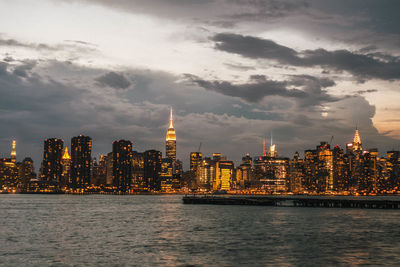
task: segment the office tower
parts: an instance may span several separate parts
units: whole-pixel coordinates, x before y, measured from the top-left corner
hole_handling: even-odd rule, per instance
[[[131,184],[132,172],[132,142],[127,140],[113,141],[113,185],[120,191],[125,192],[130,189]]]
[[[288,189],[290,192],[299,193],[303,191],[303,181],[304,175],[303,177],[304,169],[304,160],[300,158],[300,154],[296,151],[292,160],[291,159],[289,163],[288,184]]]
[[[318,159],[317,172],[316,188],[318,192],[323,192],[329,190],[333,190],[333,154],[331,148],[330,150],[330,145],[325,142],[320,142],[320,144],[317,148]]]
[[[305,150],[304,155],[304,176],[303,183],[302,183],[305,190],[309,192],[313,192],[317,191],[317,182],[316,178],[318,159],[318,155],[316,150]]]
[[[92,144],[92,140],[89,136],[79,135],[71,139],[71,172],[72,188],[77,189],[83,189],[87,187],[90,183],[91,156]]]
[[[190,155],[190,171],[194,172],[195,173],[198,167],[199,166],[202,159],[202,153],[200,152],[191,152]]]
[[[386,182],[387,186],[387,189],[391,191],[396,189],[399,190],[400,178],[400,151],[397,151],[393,150],[391,151],[387,151],[387,159],[386,163],[388,174],[388,181]]]
[[[105,156],[106,174],[106,185],[108,186],[112,186],[113,184],[113,153],[111,152],[106,155],[108,156]]]
[[[61,182],[62,180],[61,185],[62,187],[67,186],[69,186],[68,187],[72,185],[71,176],[71,158],[69,154],[68,149],[69,148],[65,147],[64,153],[61,160],[62,169],[62,173],[61,178],[62,176]]]
[[[98,186],[101,184],[99,183],[100,177],[100,167],[99,163],[98,163],[96,158],[93,158],[91,161],[91,172],[90,181],[90,185],[94,186]]]
[[[160,172],[161,172],[162,153],[160,151],[152,150],[148,150],[144,152],[144,174],[145,178],[146,186],[148,190],[153,190],[157,191],[161,190]]]
[[[212,156],[212,160],[216,162],[222,159],[222,154],[220,153],[213,153]]]
[[[347,173],[345,157],[343,149],[337,145],[333,148],[332,152],[333,160],[333,186],[334,190],[339,192],[346,191],[348,190],[349,186],[348,171]]]
[[[358,179],[358,192],[365,193],[370,193],[376,191],[378,179],[378,159],[379,161],[378,154],[378,150],[376,149],[371,149],[363,152],[361,160],[362,168],[361,176]]]
[[[182,181],[183,175],[183,165],[182,161],[178,160],[176,160],[173,164],[173,177],[172,186],[174,189],[178,189],[181,188]]]
[[[173,120],[172,107],[170,110],[170,114],[169,127],[167,131],[166,138],[166,158],[170,158],[172,161],[176,161],[176,135],[175,130],[173,126]]]
[[[26,157],[19,166],[19,179],[24,187],[25,188],[27,184],[28,184],[30,180],[35,178],[36,176],[34,168],[34,164],[32,159],[28,157]]]
[[[0,160],[0,189],[12,190],[17,188],[19,182],[18,175],[18,170],[17,165],[16,163],[11,161],[11,159],[3,158],[1,159]]]
[[[48,182],[53,182],[60,183],[61,181],[62,168],[61,161],[63,149],[64,141],[58,138],[52,138],[44,140],[44,150],[42,166],[42,175],[41,179]]]
[[[98,165],[98,177],[96,185],[98,186],[102,186],[102,187],[106,185],[106,158],[104,155],[100,155],[100,157]]]
[[[164,193],[165,192],[171,191],[172,187],[173,173],[173,160],[170,158],[164,158],[162,159],[161,168],[160,178],[161,182],[161,189]]]
[[[230,190],[235,188],[234,173],[234,163],[231,161],[225,160],[221,160],[216,162],[216,177],[215,182],[213,185],[213,190]]]
[[[204,190],[207,191],[211,189],[211,186],[215,178],[216,173],[215,172],[215,163],[211,158],[207,157],[203,159],[202,159],[199,166],[197,170],[196,177],[197,181],[196,182],[200,190]]]
[[[255,186],[261,189],[263,189],[269,192],[282,192],[287,191],[288,178],[289,162],[288,158],[275,158],[266,156],[254,159],[254,170]]]
[[[363,169],[364,167],[362,161],[362,145],[360,135],[358,129],[356,129],[352,143],[348,144],[348,164],[350,175],[349,181],[350,179],[350,188],[352,191],[356,191],[358,187],[359,181],[360,178],[363,173]]]
[[[11,160],[11,162],[16,163],[16,142],[14,139],[12,142]]]
[[[252,180],[252,159],[249,154],[246,154],[242,159],[241,165],[236,168],[236,176],[237,186],[241,189],[249,188],[251,184]]]
[[[271,134],[271,138],[270,145],[269,149],[268,154],[269,157],[274,158],[278,156],[276,148],[276,146],[277,145],[273,144],[272,132]]]
[[[143,190],[147,187],[146,186],[144,175],[144,153],[133,151],[132,156],[132,179],[133,187],[137,190]]]

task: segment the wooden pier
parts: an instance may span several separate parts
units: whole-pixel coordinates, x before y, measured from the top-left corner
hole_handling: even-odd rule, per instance
[[[272,206],[301,207],[311,207],[334,208],[349,208],[372,209],[400,209],[400,198],[396,199],[368,199],[368,197],[362,198],[323,197],[303,196],[300,197],[292,196],[283,197],[279,196],[195,196],[184,196],[182,200],[184,204],[199,204],[222,205],[249,205]]]
[[[209,196],[203,196],[199,197],[195,196],[184,196],[183,199],[183,203],[186,204],[202,204],[225,205],[252,205],[271,206],[275,206],[276,202],[273,200],[268,198],[262,197],[231,197]]]

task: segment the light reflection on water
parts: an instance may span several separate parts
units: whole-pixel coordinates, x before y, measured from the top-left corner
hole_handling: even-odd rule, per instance
[[[183,205],[180,196],[124,196],[102,195],[0,195],[0,265],[51,265],[55,266],[72,265],[125,265],[152,266],[156,265],[171,266],[203,265],[234,266],[250,265],[255,266],[274,265],[278,266],[347,265],[367,264],[376,265],[397,265],[400,261],[400,210],[343,209],[235,206]]]

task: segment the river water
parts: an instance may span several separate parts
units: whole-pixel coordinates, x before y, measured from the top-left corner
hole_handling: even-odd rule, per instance
[[[11,266],[107,266],[114,265],[137,266],[297,266],[361,265],[368,264],[372,266],[381,265],[400,266],[400,210],[384,210],[243,206],[182,205],[181,196],[82,195],[0,195],[0,265]]]

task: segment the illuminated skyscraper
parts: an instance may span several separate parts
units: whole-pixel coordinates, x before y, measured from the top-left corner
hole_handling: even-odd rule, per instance
[[[272,132],[271,135],[271,139],[268,155],[269,157],[274,158],[278,156],[276,149],[276,145],[274,143],[273,145]]]
[[[296,193],[298,192],[302,192],[303,190],[303,182],[304,174],[303,176],[304,170],[304,160],[300,158],[300,154],[296,151],[292,160],[289,161],[288,187],[289,191]]]
[[[72,181],[71,180],[71,158],[68,152],[68,148],[66,146],[64,152],[61,162],[62,166],[62,179],[61,186],[64,186],[71,185]]]
[[[355,133],[353,140],[353,147],[354,151],[362,151],[362,144],[358,129],[357,130],[356,128]]]
[[[161,190],[165,192],[169,191],[172,189],[173,171],[173,162],[171,158],[163,158],[162,160],[160,177],[161,181]]]
[[[196,173],[196,181],[199,188],[199,189],[204,190],[209,190],[212,183],[215,179],[215,163],[211,158],[205,157],[207,158],[202,159]]]
[[[161,168],[162,158],[162,154],[160,151],[154,150],[148,150],[144,152],[144,174],[147,188],[150,190],[154,190],[158,191],[161,190],[161,183],[160,178]]]
[[[176,135],[175,130],[173,126],[173,120],[172,107],[170,110],[170,116],[169,127],[167,131],[166,138],[166,158],[170,158],[173,162],[176,161]]]
[[[132,180],[134,188],[138,190],[144,190],[146,187],[146,185],[144,177],[144,153],[133,151],[132,162]]]
[[[234,173],[234,163],[231,161],[225,160],[221,160],[216,162],[216,176],[215,181],[213,185],[213,190],[228,190],[233,189],[235,185],[234,182],[235,182],[233,178],[234,178],[233,171]]]
[[[130,188],[132,175],[132,142],[125,140],[113,141],[113,185],[120,191],[125,192]]]
[[[317,146],[318,159],[317,176],[317,182],[316,186],[318,191],[321,192],[328,190],[333,190],[333,153],[331,149],[330,150],[330,145],[325,142],[321,142],[319,146]]]
[[[90,181],[91,156],[92,144],[92,139],[88,136],[80,135],[72,138],[71,143],[71,172],[72,188],[85,188],[89,185]]]
[[[202,153],[200,152],[191,152],[190,155],[190,171],[196,172],[197,169],[201,162],[202,158]]]
[[[33,161],[31,158],[27,157],[22,162],[19,167],[19,179],[25,187],[31,179],[34,179],[36,175],[35,173]]]
[[[61,179],[62,169],[61,161],[64,141],[61,139],[55,138],[51,138],[44,141],[44,150],[42,168],[42,175],[41,179],[48,182],[55,182],[60,183]]]
[[[12,142],[11,160],[11,162],[15,163],[16,161],[16,142],[14,139]]]

